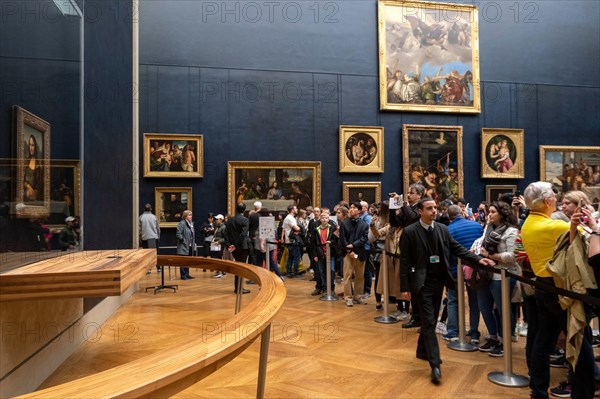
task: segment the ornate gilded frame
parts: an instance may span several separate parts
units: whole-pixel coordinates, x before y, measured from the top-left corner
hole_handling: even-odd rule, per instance
[[[203,143],[203,135],[197,134],[172,134],[144,133],[144,153],[143,157],[144,177],[154,177],[165,178],[169,177],[188,178],[199,178],[203,177],[204,166]],[[185,145],[194,146],[193,152],[195,159],[195,163],[190,164],[190,170],[185,170],[186,167],[182,159],[177,171],[167,170],[172,167],[168,165],[168,161],[161,162],[159,161],[167,156],[163,148],[167,143],[172,150],[176,144],[182,151]],[[154,155],[157,149],[157,145],[160,149],[161,155]],[[172,159],[176,157],[171,157],[171,165],[177,164]]]
[[[454,197],[464,197],[464,185],[462,144],[463,126],[418,125],[404,124],[402,129],[403,145],[403,181],[404,185],[403,192],[407,192],[410,183],[422,183],[427,190],[426,195],[431,195],[436,199],[440,201],[448,197],[443,190],[447,185]],[[436,184],[436,182],[444,176],[443,184]],[[435,180],[430,173],[436,173]]]
[[[486,200],[489,204],[498,199],[498,195],[503,193],[510,192],[514,193],[517,189],[517,185],[486,185]]]
[[[50,139],[51,124],[21,107],[15,105],[13,108],[17,164],[16,171],[16,186],[15,199],[18,217],[47,217],[50,212]],[[34,185],[42,184],[42,187],[34,187],[30,184],[25,182],[26,176],[26,169],[32,162],[35,166],[33,177],[37,181]],[[29,155],[29,142],[32,136],[36,146],[35,159],[32,161]]]
[[[384,128],[376,126],[357,126],[341,125],[339,128],[339,172],[372,173],[384,173]]]
[[[470,5],[404,0],[378,0],[379,75],[380,97],[380,109],[394,111],[438,112],[454,113],[481,113],[480,96],[478,7]]]
[[[363,192],[368,192],[369,194],[364,196],[362,200],[366,200],[369,204],[381,202],[381,182],[342,182],[343,191],[343,200],[348,202],[360,200],[362,199],[357,196],[356,198],[352,197],[354,193]]]
[[[50,214],[49,228],[54,229],[62,229],[64,226],[64,219],[68,216],[81,216],[80,202],[81,196],[81,187],[80,164],[80,160],[72,160],[52,159],[50,166],[51,213]],[[52,215],[59,212],[53,212],[55,208],[59,209],[67,206],[69,210],[68,215],[63,212],[62,220],[58,220],[58,218]],[[71,190],[72,198],[70,198],[69,189]],[[66,179],[66,188],[64,185]],[[72,185],[72,187],[67,186]]]
[[[485,128],[481,128],[481,178],[497,178],[516,179],[525,177],[524,146],[524,129]]]
[[[570,170],[577,162],[580,168],[582,160],[586,161],[588,166],[597,167],[600,165],[600,146],[566,146],[542,145],[539,147],[540,155],[540,180],[543,181],[551,182],[559,195],[566,191],[576,189],[586,192],[590,199],[596,198],[600,198],[600,184],[591,184],[579,181],[576,176],[570,176],[569,178],[565,179],[565,166],[568,165]],[[582,182],[585,186],[581,186]],[[574,175],[579,175],[579,172]]]
[[[246,205],[248,210],[252,209],[252,204],[257,200],[262,202],[264,208],[274,211],[284,211],[294,200],[288,198],[292,192],[292,183],[298,183],[300,189],[310,197],[310,206],[320,206],[321,198],[321,162],[312,161],[228,161],[228,193],[227,197],[228,211],[230,215],[234,214],[237,201],[241,199]],[[279,199],[271,198],[263,198],[265,195],[247,194],[260,176],[268,187],[267,195],[274,181],[277,181],[281,192]]]
[[[154,208],[155,214],[159,221],[160,228],[175,228],[181,219],[181,214],[183,210],[193,210],[192,193],[192,187],[155,187],[155,204]],[[174,212],[171,217],[170,211],[166,209],[165,202],[170,194],[176,194],[176,200],[181,201],[181,206],[177,206],[179,212]]]

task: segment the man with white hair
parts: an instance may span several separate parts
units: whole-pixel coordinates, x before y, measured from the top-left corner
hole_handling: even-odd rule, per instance
[[[535,288],[535,297],[523,303],[527,307],[528,323],[528,332],[526,346],[526,358],[529,369],[531,398],[548,398],[548,389],[550,381],[550,354],[554,349],[561,330],[566,332],[567,322],[566,311],[562,309],[558,301],[558,296],[539,288]],[[522,227],[522,241],[537,281],[551,287],[555,286],[552,276],[546,268],[546,264],[554,256],[554,249],[558,238],[570,229],[570,224],[562,220],[554,220],[549,218],[556,209],[557,198],[551,183],[538,181],[530,184],[524,191],[525,203],[530,212]],[[557,396],[569,394],[575,398],[593,396],[594,392],[593,366],[581,361],[577,365],[575,374],[569,386],[561,386],[552,389],[553,395]],[[585,394],[591,389],[591,396]]]
[[[260,214],[262,208],[262,204],[259,200],[253,203],[254,210],[249,216],[249,234],[254,250],[250,252],[250,256],[249,263],[258,266],[262,266],[262,258],[256,256],[256,251],[261,249],[256,247],[255,243],[257,243]],[[261,264],[257,264],[260,260]]]

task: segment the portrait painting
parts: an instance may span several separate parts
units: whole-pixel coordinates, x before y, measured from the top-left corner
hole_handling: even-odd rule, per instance
[[[286,211],[289,204],[295,205],[300,209],[304,209],[309,206],[320,206],[321,192],[321,163],[309,161],[292,162],[260,161],[229,161],[228,166],[228,214],[234,215],[236,203],[245,203],[247,211],[253,209],[254,202],[260,201],[265,209],[272,211]]]
[[[155,204],[154,208],[161,228],[176,227],[181,220],[183,211],[188,210],[192,210],[192,187],[157,187],[155,190]]]
[[[73,216],[81,216],[80,203],[80,162],[77,160],[52,160],[50,166],[50,213],[47,222],[51,228],[59,229],[64,227],[66,217]]]
[[[403,171],[404,193],[406,193],[410,184],[419,183],[423,185],[426,191],[425,196],[431,197],[440,202],[446,199],[455,200],[464,196],[463,185],[462,126],[410,125],[406,123],[403,127]]]
[[[481,178],[524,178],[524,129],[512,129],[482,128],[481,136],[482,140],[481,173]]]
[[[384,155],[383,149],[384,137],[384,127],[362,126],[353,126],[343,125],[339,127],[340,146],[339,153],[339,172],[383,173],[384,169],[384,165],[383,161]]]
[[[486,202],[491,203],[494,201],[498,201],[501,195],[508,193],[515,193],[517,189],[517,185],[486,185]]]
[[[600,202],[600,146],[546,146],[542,145],[540,148],[540,180],[552,183],[553,187],[558,193],[559,200],[562,194],[568,191],[575,190],[584,192],[590,199],[594,203]]]
[[[371,204],[381,202],[381,182],[343,182],[342,186],[343,188],[343,193],[342,197],[344,201],[350,202],[361,201],[365,201]]]
[[[203,136],[192,134],[164,134],[146,133],[144,136],[144,177],[167,177],[196,178],[203,177]]]
[[[403,111],[465,113],[480,113],[479,41],[478,36],[478,10],[477,6],[456,4],[405,0],[378,0],[378,9],[380,110]]]
[[[13,107],[17,155],[15,208],[18,217],[47,217],[50,211],[50,124],[41,118],[18,106]]]

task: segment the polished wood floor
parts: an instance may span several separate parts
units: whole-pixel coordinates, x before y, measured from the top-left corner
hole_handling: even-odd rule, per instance
[[[427,362],[415,358],[417,331],[402,329],[400,324],[379,324],[372,319],[382,313],[376,312],[374,298],[369,298],[368,305],[345,306],[344,301],[324,302],[310,295],[315,283],[302,279],[286,280],[287,300],[272,327],[267,379],[266,396],[270,398],[474,398],[529,398],[529,388],[506,388],[488,382],[488,372],[504,370],[504,358],[493,358],[482,352],[458,352],[448,349],[440,336],[443,383],[437,387],[430,383],[430,369]],[[196,279],[185,281],[173,279],[170,283],[179,284],[179,292],[164,291],[155,295],[150,291],[145,293],[145,287],[155,285],[160,281],[156,271],[140,280],[140,290],[102,326],[88,326],[88,341],[59,368],[42,386],[47,387],[104,370],[174,345],[185,345],[189,336],[210,333],[219,328],[219,323],[232,315],[234,310],[233,276],[217,279],[210,278],[213,273],[191,270]],[[255,398],[259,349],[258,340],[244,353],[214,374],[177,394],[176,398]],[[524,355],[524,338],[513,344],[514,352],[513,371],[518,374],[526,374]],[[551,369],[553,386],[565,377],[566,369]],[[248,285],[253,293],[244,296],[244,301],[251,300],[257,289],[257,285]],[[174,268],[171,277],[175,277]]]

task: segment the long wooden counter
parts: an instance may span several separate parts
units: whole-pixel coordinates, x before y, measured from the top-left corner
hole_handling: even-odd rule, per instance
[[[19,399],[30,398],[50,399],[79,398],[130,398],[143,397],[166,398],[207,376],[229,362],[250,345],[270,326],[271,321],[280,310],[285,300],[286,290],[282,281],[274,274],[262,268],[235,262],[203,258],[175,256],[158,256],[159,265],[184,266],[221,270],[251,279],[260,285],[260,289],[252,301],[244,306],[242,310],[224,323],[221,330],[208,335],[201,334],[199,325],[198,334],[192,335],[185,345],[178,345],[96,374],[67,383],[20,396]]]
[[[157,257],[155,249],[137,249],[135,250],[115,250],[70,252],[63,255],[24,266],[0,272],[0,301],[10,301],[40,299],[54,299],[116,296],[120,295],[142,278],[147,271],[156,265]]]

